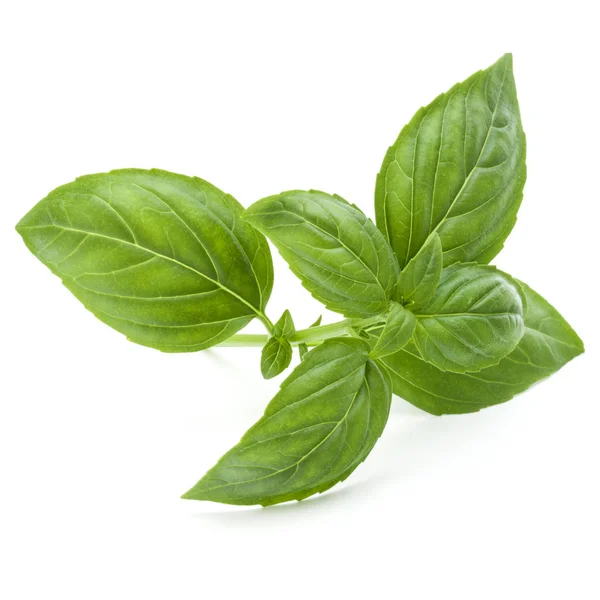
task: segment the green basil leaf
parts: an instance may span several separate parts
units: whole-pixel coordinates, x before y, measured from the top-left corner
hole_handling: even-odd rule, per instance
[[[419,307],[431,299],[439,282],[443,265],[443,260],[441,243],[438,235],[434,233],[427,240],[416,255],[412,258],[400,274],[396,289],[396,298],[405,305],[410,304],[412,309]]]
[[[309,328],[312,328],[320,326],[322,321],[322,315],[320,315],[313,324],[310,325]]]
[[[282,373],[290,364],[292,357],[292,348],[290,343],[287,339],[281,338],[271,337],[264,346],[261,353],[261,373],[265,379],[270,379]]]
[[[393,354],[403,348],[411,338],[415,329],[416,323],[416,319],[413,313],[396,302],[390,302],[391,306],[385,324],[381,333],[370,354],[372,358],[378,359],[388,355]]]
[[[278,249],[293,271],[315,298],[332,310],[350,317],[359,317],[372,315],[385,311],[398,277],[398,265],[391,249],[383,236],[369,219],[357,208],[339,197],[316,191],[291,191],[263,199],[252,205],[244,214],[244,218],[267,236]]]
[[[306,343],[299,343],[298,348],[301,361],[302,360],[308,352],[308,347]],[[322,316],[320,315],[315,322],[311,325],[308,327],[311,328],[317,327],[321,324]]]
[[[292,349],[289,339],[295,332],[295,327],[290,312],[286,309],[279,320],[275,324],[273,328],[273,334],[262,349],[261,358],[261,370],[262,374],[265,379],[270,379],[278,375],[288,367],[292,358]]]
[[[414,340],[422,358],[442,370],[462,373],[478,371],[486,367],[496,364],[516,347],[524,332],[524,303],[519,286],[506,275],[492,267],[472,264],[455,264],[443,271],[439,284],[432,299],[418,312]]]
[[[273,285],[273,271],[269,247],[264,237],[239,218],[244,208],[235,200],[204,180],[156,170],[128,169],[82,177],[53,191],[33,208],[16,226],[29,249],[62,280],[65,285],[93,314],[134,342],[169,352],[195,351],[217,344],[241,329],[255,316],[262,318]]]
[[[437,232],[442,242],[445,266],[458,262],[488,263],[501,249],[516,220],[526,176],[525,143],[512,68],[512,56],[507,54],[488,69],[476,73],[438,97],[429,105],[419,110],[388,151],[377,179],[375,200],[377,224],[392,245],[402,269],[418,251],[432,232]]]
[[[310,351],[301,363],[283,383],[279,392],[269,404],[264,415],[244,436],[183,498],[234,504],[257,504],[268,505],[295,499],[299,500],[328,489],[348,476],[367,456],[383,431],[389,412],[391,393],[387,377],[368,356],[369,346],[363,340],[335,338],[327,341]]]
[[[388,370],[392,378],[394,393],[421,409],[437,415],[475,412],[484,408],[508,401],[534,384],[554,373],[585,350],[583,342],[555,308],[528,286],[519,281],[526,298],[525,319],[525,332],[517,347],[497,364],[475,373],[458,374],[441,371],[420,358],[417,349],[411,344],[401,351],[384,359],[382,363]]]
[[[273,337],[285,338],[289,338],[295,334],[295,328],[292,317],[288,309],[286,309],[279,320],[275,324],[273,328]]]

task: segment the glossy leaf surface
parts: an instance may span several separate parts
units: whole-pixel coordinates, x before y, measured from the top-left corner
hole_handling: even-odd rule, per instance
[[[270,379],[282,373],[290,364],[292,357],[292,348],[290,343],[287,339],[271,337],[264,346],[261,353],[261,373],[265,379]]]
[[[492,267],[472,264],[456,264],[444,270],[434,295],[428,303],[417,312],[417,324],[415,329],[414,340],[421,356],[428,362],[445,371],[459,372],[472,372],[496,364],[516,347],[524,332],[524,307],[520,289],[517,284],[506,275]]]
[[[474,412],[486,407],[507,401],[537,382],[551,375],[585,350],[582,341],[555,308],[533,290],[524,284],[520,283],[526,298],[524,335],[516,348],[496,365],[474,373],[457,374],[442,371],[421,359],[417,350],[412,343],[401,351],[382,360],[392,377],[394,393],[422,409],[435,415]]]
[[[402,271],[399,277],[396,289],[396,297],[403,305],[411,305],[411,309],[417,309],[431,299],[439,282],[443,265],[443,260],[441,243],[438,235],[434,233],[427,240],[416,255],[412,258]]]
[[[359,339],[330,339],[309,352],[301,363],[283,383],[280,391],[269,404],[264,415],[244,436],[238,445],[231,449],[183,498],[206,500],[233,504],[257,504],[268,505],[295,499],[299,500],[328,489],[348,476],[366,457],[383,431],[388,416],[391,394],[388,379],[368,356],[369,346]]]
[[[377,179],[375,204],[378,227],[384,232],[397,255],[401,269],[409,262],[432,232],[437,232],[441,239],[445,266],[458,262],[488,263],[501,249],[516,220],[526,176],[525,155],[525,138],[522,127],[513,74],[511,55],[505,55],[498,62],[455,86],[418,111],[388,151]]]
[[[360,210],[339,197],[316,191],[291,191],[259,200],[244,213],[244,218],[268,237],[275,245],[292,270],[316,299],[332,310],[352,317],[369,316],[385,310],[390,299],[398,276],[398,265],[391,249],[382,234]]]
[[[416,324],[416,319],[413,313],[396,302],[390,302],[391,306],[384,327],[373,348],[370,354],[372,358],[377,359],[395,353],[404,347],[412,337]]]
[[[273,283],[272,263],[268,245],[262,235],[240,219],[243,208],[235,199],[203,180],[162,171],[129,169],[82,177],[53,191],[24,217],[16,227],[29,249],[62,280],[65,285],[96,316],[134,342],[169,352],[193,351],[209,347],[226,339],[264,311]]]

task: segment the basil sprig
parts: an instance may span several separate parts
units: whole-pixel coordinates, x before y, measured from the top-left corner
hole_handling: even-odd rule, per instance
[[[582,341],[555,308],[524,283],[487,264],[502,247],[515,222],[525,180],[525,144],[510,55],[505,55],[497,63],[461,82],[417,112],[388,151],[377,179],[375,198],[376,225],[355,206],[335,195],[314,191],[289,191],[257,201],[246,212],[236,200],[202,179],[155,170],[128,169],[82,177],[49,193],[16,226],[27,246],[94,315],[136,343],[168,352],[196,351],[215,346],[262,346],[260,369],[267,380],[289,368],[296,345],[302,360],[284,381],[262,417],[183,498],[238,504],[270,504],[309,497],[342,481],[368,456],[387,423],[392,392],[431,414],[468,413],[506,401],[556,371],[584,350]],[[288,309],[274,325],[265,312],[274,282],[268,237],[308,291],[328,308],[345,316],[343,320],[322,326],[320,319],[305,329],[297,329]],[[236,333],[256,317],[266,327],[267,335]]]

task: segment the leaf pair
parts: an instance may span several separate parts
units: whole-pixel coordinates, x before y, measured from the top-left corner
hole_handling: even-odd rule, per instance
[[[526,175],[525,145],[512,69],[512,56],[506,55],[488,69],[477,73],[418,111],[388,152],[377,180],[375,206],[378,226],[394,249],[402,270],[397,291],[400,300],[429,315],[419,319],[412,342],[396,354],[383,358],[392,378],[395,393],[432,414],[471,412],[507,400],[558,369],[583,351],[583,343],[557,311],[527,285],[517,282],[521,300],[508,287],[509,276],[482,272],[489,267],[460,264],[470,262],[487,263],[498,253],[515,223]],[[459,323],[447,314],[457,302],[458,294],[472,297],[468,319]],[[440,268],[440,250],[444,267],[454,265],[442,273],[436,297],[426,308],[421,292],[428,296]],[[482,320],[482,313],[504,304],[505,314]]]
[[[442,271],[442,243],[437,233],[433,233],[401,272],[396,290],[396,297],[417,315],[414,331],[414,342],[422,358],[443,371],[460,372],[474,372],[495,364],[513,350],[522,337],[524,329],[524,301],[518,285],[508,276],[491,267],[469,263],[456,263]]]
[[[523,334],[523,304],[518,287],[509,277],[492,267],[458,263],[442,271],[442,247],[439,236],[434,233],[423,247],[409,262],[400,275],[392,249],[378,230],[358,209],[338,197],[319,192],[302,192],[292,191],[261,200],[247,210],[243,217],[273,242],[312,295],[331,309],[349,316],[371,317],[379,315],[386,324],[372,356],[378,358],[399,350],[413,337],[423,359],[444,370],[458,372],[476,371],[495,364],[515,348]],[[399,299],[404,308],[391,298]]]
[[[582,341],[555,308],[524,283],[519,282],[525,298],[524,334],[515,349],[496,364],[474,373],[455,373],[445,372],[423,360],[415,344],[411,343],[395,354],[384,358],[382,362],[392,379],[394,393],[422,409],[436,415],[466,413],[474,412],[509,400],[538,381],[551,375],[584,350]]]
[[[286,310],[278,322],[274,325],[272,335],[263,348],[261,355],[261,373],[266,380],[274,377],[284,371],[290,364],[292,357],[292,348],[289,339],[296,332],[290,311]]]

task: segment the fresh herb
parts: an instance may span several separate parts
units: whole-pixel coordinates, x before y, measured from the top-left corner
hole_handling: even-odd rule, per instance
[[[292,357],[292,347],[289,340],[295,332],[295,328],[293,322],[290,312],[286,310],[280,319],[274,326],[272,331],[272,335],[262,349],[261,358],[261,373],[265,379],[269,379],[283,372],[290,364]]]
[[[376,184],[375,209],[377,226],[356,207],[337,196],[315,191],[290,191],[258,201],[246,211],[235,199],[203,180],[162,171],[129,169],[82,177],[51,192],[16,225],[30,251],[49,267],[91,312],[132,341],[166,352],[196,351],[215,346],[262,346],[260,370],[268,380],[290,366],[293,345],[298,347],[302,361],[286,379],[260,419],[183,498],[238,504],[274,504],[322,492],[343,480],[365,459],[386,427],[392,392],[431,414],[468,413],[506,401],[557,370],[583,351],[583,342],[554,308],[525,284],[488,265],[502,247],[515,222],[525,180],[525,143],[509,54],[454,87],[417,112],[387,153]],[[265,313],[274,280],[268,237],[312,296],[346,318],[336,323],[297,329],[288,309],[274,325]],[[236,333],[256,317],[264,324],[268,335]]]

